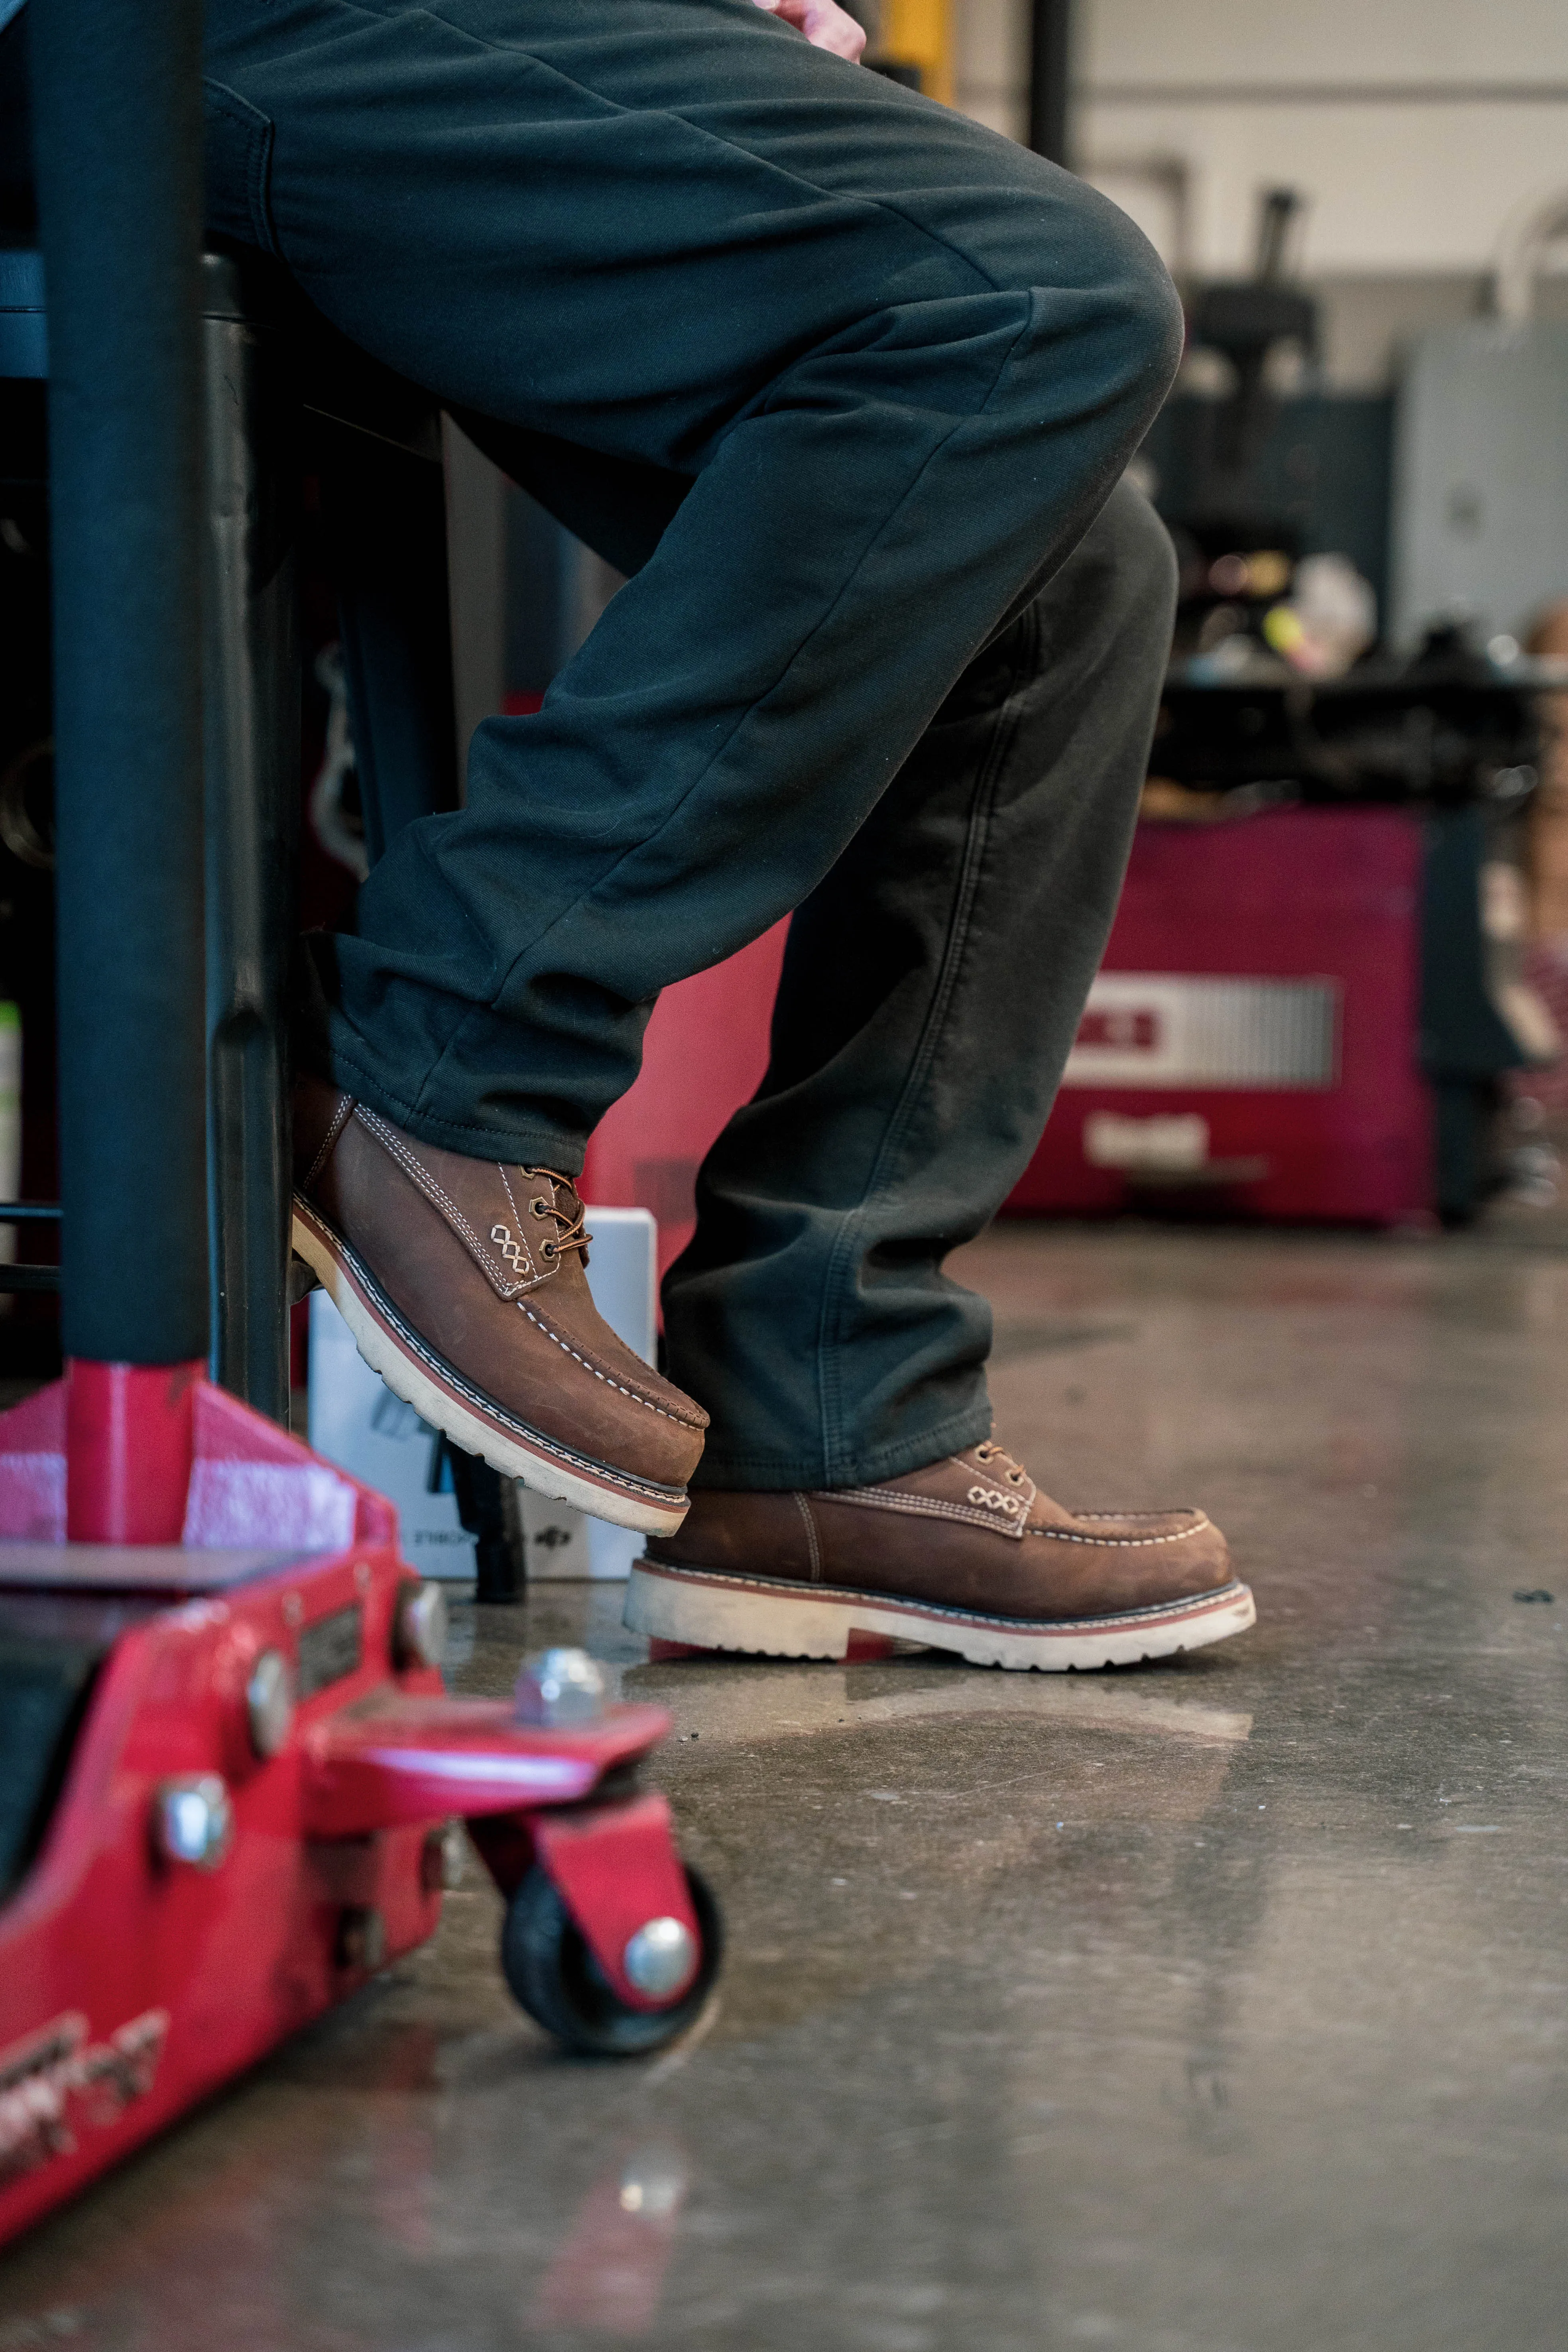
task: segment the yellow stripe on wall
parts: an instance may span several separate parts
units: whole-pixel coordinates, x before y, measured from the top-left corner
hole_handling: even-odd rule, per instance
[[[882,50],[890,59],[918,65],[921,68],[924,93],[948,105],[953,101],[953,84],[952,0],[882,0]]]

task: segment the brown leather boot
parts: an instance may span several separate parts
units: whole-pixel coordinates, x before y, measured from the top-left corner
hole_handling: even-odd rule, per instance
[[[975,1664],[1053,1670],[1128,1664],[1210,1643],[1252,1625],[1256,1612],[1250,1590],[1232,1575],[1226,1539],[1202,1511],[1090,1514],[1069,1512],[1046,1496],[1000,1446],[991,1441],[877,1486],[817,1492],[698,1492],[679,1536],[652,1543],[632,1571],[624,1622],[632,1629],[677,1644],[785,1656],[840,1658],[903,1638],[957,1653]]]
[[[679,1527],[688,1505],[686,1484],[701,1454],[708,1414],[626,1349],[595,1311],[587,1286],[582,1205],[570,1181],[549,1171],[468,1158],[424,1144],[342,1091],[306,1078],[296,1087],[293,1246],[333,1297],[366,1361],[435,1428],[528,1487],[629,1528],[663,1535]]]

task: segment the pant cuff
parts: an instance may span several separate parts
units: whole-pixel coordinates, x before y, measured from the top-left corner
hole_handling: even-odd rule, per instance
[[[403,1100],[373,1073],[363,1068],[340,1050],[327,1055],[329,1080],[419,1140],[468,1158],[540,1167],[574,1180],[582,1173],[587,1140],[543,1122],[526,1125],[480,1124],[450,1120]]]
[[[728,1448],[710,1433],[700,1463],[689,1482],[691,1486],[723,1491],[831,1491],[837,1488],[876,1484],[920,1469],[942,1457],[978,1444],[991,1435],[993,1414],[989,1398],[984,1396],[974,1406],[933,1426],[855,1457],[852,1465],[838,1462],[826,1470],[821,1458]]]

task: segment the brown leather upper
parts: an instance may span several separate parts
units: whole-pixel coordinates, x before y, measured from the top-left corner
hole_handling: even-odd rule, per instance
[[[550,1171],[468,1158],[418,1141],[342,1091],[306,1077],[297,1087],[294,1105],[296,1189],[359,1256],[412,1330],[469,1382],[537,1431],[606,1465],[663,1486],[683,1487],[700,1455],[708,1415],[626,1347],[598,1314],[587,1287],[580,1202],[571,1181]]]
[[[722,1492],[699,1489],[679,1534],[648,1541],[653,1559],[761,1581],[784,1580],[894,1594],[993,1615],[1031,1620],[1072,1621],[1163,1604],[1211,1591],[1230,1580],[1232,1570],[1225,1538],[1202,1511],[1076,1514],[1053,1502],[1001,1448],[989,1442],[876,1486],[810,1492]]]

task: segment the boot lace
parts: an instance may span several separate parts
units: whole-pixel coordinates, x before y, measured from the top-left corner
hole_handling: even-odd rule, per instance
[[[973,1450],[975,1461],[990,1469],[994,1469],[1013,1486],[1022,1486],[1026,1481],[1026,1474],[998,1443],[993,1440],[981,1442]]]
[[[554,1220],[556,1234],[540,1245],[540,1255],[552,1262],[570,1251],[579,1251],[585,1268],[592,1236],[584,1225],[585,1212],[571,1181],[546,1168],[523,1168],[521,1172],[532,1181],[543,1178],[556,1190],[555,1195],[540,1191],[531,1198],[530,1208],[536,1216]],[[563,1193],[571,1207],[563,1209],[559,1203],[559,1196]]]

